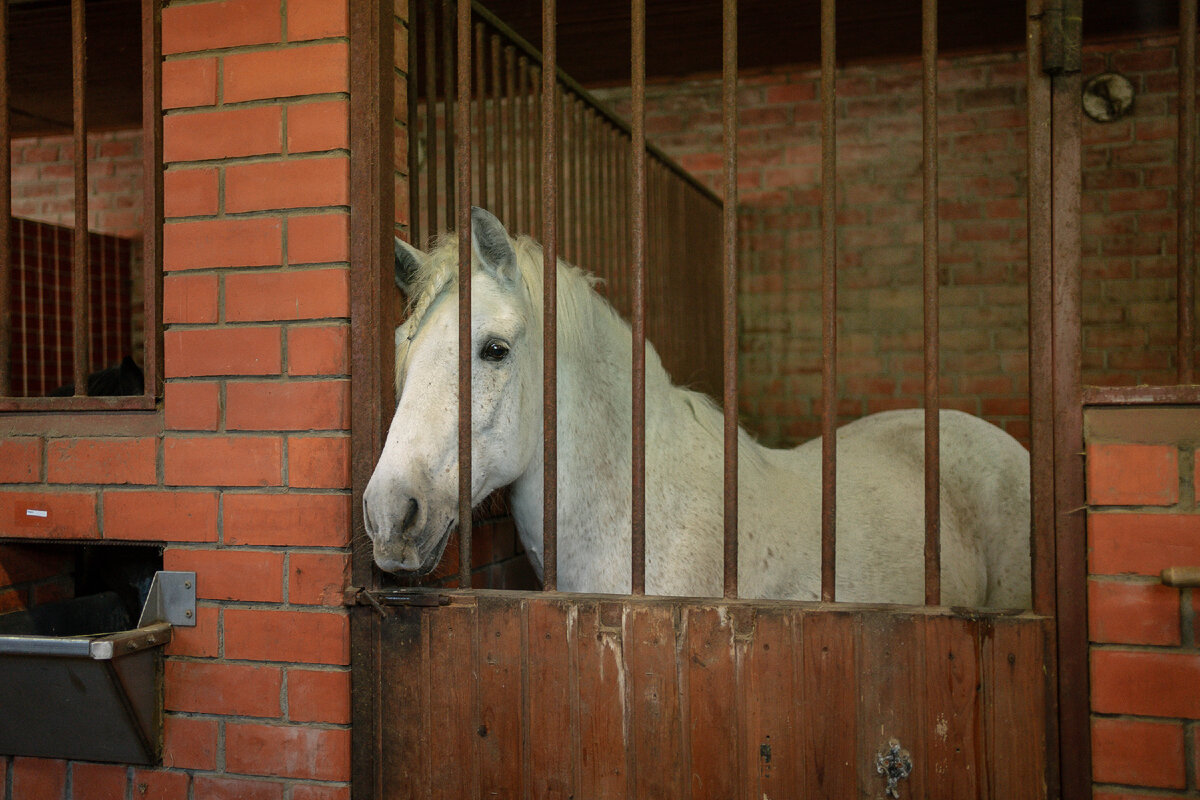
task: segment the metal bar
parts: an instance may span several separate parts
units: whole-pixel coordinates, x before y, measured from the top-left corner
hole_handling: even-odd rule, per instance
[[[632,337],[632,499],[631,538],[632,593],[638,595],[645,594],[645,298],[646,216],[645,79],[645,0],[632,0],[631,95],[631,166],[632,288],[631,301]]]
[[[822,529],[821,537],[822,579],[821,600],[832,603],[836,598],[836,435],[837,406],[836,245],[836,53],[836,0],[821,0],[821,210],[822,276]]]
[[[940,447],[939,341],[938,208],[937,0],[923,0],[922,15],[923,109],[923,237],[924,359],[924,410],[925,548],[924,557],[926,605],[940,605]]]
[[[422,230],[420,226],[420,176],[418,114],[418,91],[419,83],[417,49],[418,45],[417,28],[417,0],[408,0],[408,9],[407,32],[408,45],[406,50],[408,61],[405,65],[407,82],[407,116],[408,150],[407,154],[408,174],[409,226],[408,241],[415,246],[420,247],[422,242]]]
[[[159,335],[161,328],[161,305],[163,278],[161,262],[164,208],[163,204],[161,83],[162,79],[161,66],[161,0],[143,1],[142,31],[143,187],[142,259],[143,281],[143,354],[144,394],[149,397],[162,397],[163,356]]]
[[[425,133],[427,146],[426,173],[427,215],[426,233],[430,240],[442,229],[438,221],[439,208],[438,197],[439,190],[438,169],[439,160],[437,87],[438,83],[436,0],[428,0],[423,5],[424,25],[426,103]],[[444,155],[448,157],[448,140],[444,139],[447,148]]]
[[[0,30],[5,32],[0,38],[0,397],[11,395],[10,356],[12,333],[12,305],[11,288],[14,271],[12,262],[13,252],[11,237],[11,141],[9,108],[10,98],[8,67],[8,0],[0,0]]]
[[[74,374],[75,396],[84,396],[87,392],[87,377],[90,371],[90,307],[88,221],[88,166],[86,113],[86,20],[83,0],[72,0],[71,7],[72,35],[73,131],[75,165],[74,186],[74,216],[72,278],[72,306]]]
[[[455,50],[461,49],[461,45],[456,48],[456,12],[457,0],[443,0],[443,28],[444,32],[443,69],[442,73],[445,85],[445,184],[443,205],[446,229],[452,229],[458,221],[457,210],[455,173],[457,161],[453,154],[457,152],[458,141],[455,136],[457,124],[456,102],[461,93],[456,93],[456,65]],[[469,75],[467,81],[467,99],[471,98]],[[470,48],[469,31],[465,47]],[[469,137],[471,131],[467,130],[464,135]]]
[[[558,202],[557,101],[556,0],[544,0],[542,21],[543,39],[542,100],[542,179],[544,279],[543,310],[543,415],[544,436],[543,459],[543,584],[546,591],[557,591],[557,316]]]
[[[458,269],[458,355],[459,361],[458,412],[458,454],[459,460],[458,491],[460,587],[471,588],[472,488],[472,410],[471,379],[472,375],[471,302],[472,255],[471,242],[471,166],[472,148],[471,125],[471,6],[469,0],[457,0],[457,79],[456,130],[459,136],[455,140],[458,193],[457,203]],[[452,192],[447,202],[455,201]]]
[[[724,503],[724,596],[731,599],[738,597],[738,477],[737,286],[737,122],[737,0],[722,0],[722,107],[724,163],[723,248],[723,303]]]
[[[1194,384],[1195,332],[1195,169],[1196,105],[1196,62],[1195,46],[1197,31],[1197,0],[1180,0],[1179,76],[1178,139],[1178,195],[1177,339],[1177,358],[1178,384]]]

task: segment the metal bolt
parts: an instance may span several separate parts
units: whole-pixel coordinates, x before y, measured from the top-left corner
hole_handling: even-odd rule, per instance
[[[191,589],[192,585],[190,581],[185,581],[183,586],[187,589]]]
[[[185,610],[185,617],[190,618],[193,616],[193,612],[190,610]]]

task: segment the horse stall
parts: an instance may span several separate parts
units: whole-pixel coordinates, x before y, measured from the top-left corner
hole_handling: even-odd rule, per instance
[[[1051,0],[988,7],[956,2],[642,3],[289,0],[0,0],[0,143],[8,163],[0,204],[0,406],[0,800],[109,797],[335,799],[367,797],[1195,797],[1197,785],[1197,412],[1194,272],[1195,2],[1087,3]],[[78,636],[28,635],[29,622],[101,600],[120,611]],[[91,378],[127,356],[142,377],[132,394],[93,396]],[[521,414],[488,415],[488,390],[521,364]],[[984,530],[1008,544],[985,560],[998,585],[986,587],[961,544]],[[990,479],[1009,499],[1028,465],[1029,500],[962,510]],[[195,596],[170,613],[148,585],[159,571]],[[455,316],[457,292],[516,313]],[[22,267],[57,244],[62,272]],[[521,420],[521,435],[495,436],[499,416]],[[397,487],[416,463],[429,491]]]

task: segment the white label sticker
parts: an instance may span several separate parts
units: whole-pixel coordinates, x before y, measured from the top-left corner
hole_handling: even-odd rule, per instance
[[[36,509],[26,509],[26,516],[33,517],[37,517],[44,518],[48,517],[48,511],[44,510]]]

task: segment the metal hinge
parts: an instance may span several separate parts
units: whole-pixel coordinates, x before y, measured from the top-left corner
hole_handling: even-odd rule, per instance
[[[1082,0],[1047,0],[1042,18],[1043,60],[1043,71],[1051,75],[1056,75],[1080,72],[1082,65]]]

